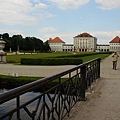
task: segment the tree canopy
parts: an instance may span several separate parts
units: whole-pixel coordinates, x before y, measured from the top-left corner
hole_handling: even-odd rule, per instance
[[[4,34],[0,34],[0,38],[2,35],[3,40],[6,42],[5,47],[5,49],[3,50],[8,51],[11,49],[13,50],[11,51],[18,51],[18,50],[22,51],[20,50],[25,51],[33,51],[37,50],[35,51],[45,52],[50,51],[50,48],[48,43],[47,42],[43,42],[41,39],[34,37],[27,37],[23,38],[22,35],[13,35],[11,38],[8,33],[2,33]]]

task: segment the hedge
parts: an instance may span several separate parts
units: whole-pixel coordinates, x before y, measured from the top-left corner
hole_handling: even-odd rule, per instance
[[[37,80],[39,80],[44,77],[34,77],[22,76],[16,77],[5,75],[0,75],[0,86],[1,90],[3,88],[10,90],[8,89],[13,89],[20,86],[27,84],[31,82],[33,82]],[[45,85],[42,85],[42,84],[37,88],[34,89],[35,92],[43,92],[44,89],[46,89],[46,90],[51,88],[52,87],[53,87],[59,84],[59,79],[56,79],[50,82]],[[69,78],[61,78],[61,82],[63,82]],[[53,90],[52,89],[50,93],[53,94],[56,92]],[[63,92],[63,88],[61,91]],[[64,86],[66,86],[65,83]]]
[[[41,58],[43,59],[37,58],[39,59],[31,58],[21,58],[21,64],[26,65],[75,65],[82,64],[83,63],[82,59],[78,58],[63,58],[65,59],[61,58]]]
[[[16,77],[5,75],[0,75],[0,87],[3,88],[1,87],[5,88],[3,87],[8,88],[13,88],[26,84],[34,81],[37,80],[41,79],[43,77],[34,77],[22,76]]]

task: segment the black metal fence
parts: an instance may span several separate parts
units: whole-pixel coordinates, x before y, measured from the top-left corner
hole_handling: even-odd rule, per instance
[[[62,72],[39,80],[25,85],[11,90],[5,93],[0,95],[0,107],[6,104],[12,100],[15,106],[11,109],[10,110],[8,105],[8,111],[7,111],[0,113],[0,120],[61,120],[67,115],[69,116],[70,111],[77,101],[82,100],[86,100],[85,94],[87,89],[91,87],[92,83],[100,77],[100,59],[98,58],[93,60],[92,60],[83,64],[76,66],[70,69],[66,70]],[[30,99],[28,97],[27,101],[23,102],[22,101],[23,96],[29,92],[31,92],[32,91],[37,91],[37,94]],[[53,85],[50,87],[49,89],[49,85]],[[39,92],[39,88],[41,92]]]

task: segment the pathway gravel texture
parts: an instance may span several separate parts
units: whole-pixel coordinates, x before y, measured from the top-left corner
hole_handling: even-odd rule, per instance
[[[71,68],[75,66],[74,65],[70,65],[58,66],[31,66],[19,65],[9,64],[5,63],[7,64],[0,64],[0,74],[8,75],[12,75],[13,73],[17,73],[19,77],[20,76],[34,76],[43,77],[47,77],[63,71]]]
[[[77,102],[77,103],[73,108],[70,113],[70,117],[65,117],[65,119],[63,120],[120,120],[120,58],[119,58],[117,66],[117,70],[113,70],[112,67],[112,59],[111,55],[105,59],[101,61],[101,77],[93,86],[92,92],[86,96],[87,100],[88,101],[83,101]]]

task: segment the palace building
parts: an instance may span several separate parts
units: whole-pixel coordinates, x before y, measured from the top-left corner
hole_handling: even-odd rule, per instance
[[[112,51],[119,51],[120,53],[120,39],[117,35],[114,39],[109,42],[110,48],[109,50]]]
[[[76,52],[94,52],[96,50],[97,46],[96,47],[97,43],[97,38],[92,36],[93,35],[91,35],[87,33],[83,33],[79,35],[78,35],[73,38],[74,40],[74,45]]]
[[[66,43],[58,37],[53,38],[55,39],[50,38],[48,41],[48,43],[51,49],[51,51],[61,51],[62,53],[63,49],[63,45]]]
[[[108,43],[110,44],[97,44],[97,38],[87,33],[83,33],[78,35],[74,37],[73,38],[73,44],[67,44],[62,40],[58,37],[53,38],[55,39],[50,38],[48,41],[48,43],[51,49],[51,51],[55,51],[56,53],[56,51],[65,52],[100,52],[115,51],[120,51],[120,38],[117,36],[112,40]]]
[[[96,52],[108,52],[109,50],[109,45],[103,44],[97,44],[97,48]]]

